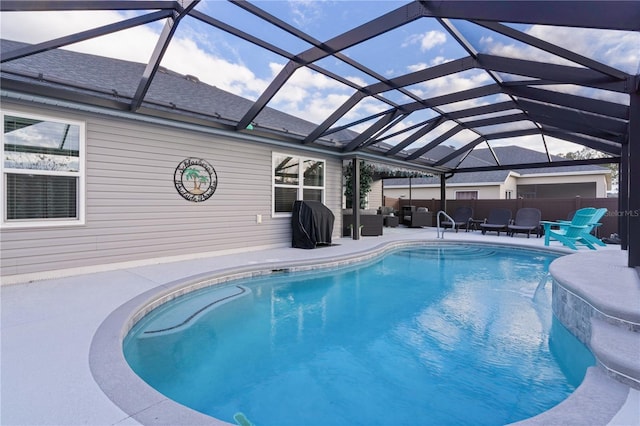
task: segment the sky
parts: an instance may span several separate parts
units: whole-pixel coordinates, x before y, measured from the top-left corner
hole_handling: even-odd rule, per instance
[[[204,82],[249,99],[256,100],[287,62],[284,58],[188,17],[182,20],[160,65],[179,73],[194,75]],[[387,79],[464,57],[469,55],[436,20],[424,18],[341,52]],[[403,1],[375,1],[283,0],[254,2],[259,7],[320,41],[325,41],[407,3]],[[514,28],[634,74],[639,72],[640,56],[640,33],[560,28],[513,24]],[[35,43],[97,27],[135,16],[132,12],[104,11],[86,12],[60,12],[2,13],[0,31],[2,38]],[[319,124],[353,94],[355,89],[306,68],[300,68],[268,106]],[[149,60],[164,23],[161,21],[65,47],[71,50],[145,63]],[[222,0],[203,0],[196,9],[295,54],[305,51],[310,45],[285,32],[272,27],[233,4]],[[477,52],[554,63],[568,64],[564,60],[470,23],[453,20],[454,24]],[[413,92],[426,98],[493,83],[491,76],[480,70],[470,70],[408,87]],[[317,62],[319,66],[336,73],[359,85],[366,85],[376,82],[371,77],[334,58],[326,58]],[[368,97],[336,124],[340,125],[388,109],[389,105]],[[556,90],[628,104],[628,96],[609,92],[560,85]],[[391,132],[436,116],[436,112],[425,110],[411,116]],[[579,150],[578,146],[546,138],[550,151],[556,153]],[[447,143],[456,148],[478,137],[471,131],[462,131]],[[534,149],[543,149],[540,136],[520,137],[517,143]],[[477,99],[443,107],[449,110],[481,105],[497,98]],[[446,123],[418,145],[427,143],[454,126]],[[389,99],[401,104],[411,102],[404,94],[385,94]],[[524,122],[513,123],[509,130],[532,127]],[[492,141],[492,146],[514,144],[512,140]],[[360,132],[370,123],[365,123],[352,129]],[[514,76],[500,75],[507,81]]]

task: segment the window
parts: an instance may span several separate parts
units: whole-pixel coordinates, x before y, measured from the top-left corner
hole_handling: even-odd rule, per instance
[[[2,115],[3,129],[1,174],[3,191],[2,208],[2,227],[82,224],[84,218],[82,201],[84,190],[84,123],[33,116],[5,111]]]
[[[273,153],[273,210],[274,214],[286,214],[291,213],[294,201],[299,200],[310,200],[324,202],[325,162],[321,160],[299,157],[285,154]]]
[[[455,196],[456,194],[456,200],[473,200],[478,199],[478,191],[456,191]]]

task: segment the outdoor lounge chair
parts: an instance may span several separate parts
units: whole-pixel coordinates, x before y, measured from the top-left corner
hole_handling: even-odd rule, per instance
[[[572,249],[577,250],[576,244],[581,244],[586,245],[589,249],[596,250],[590,237],[586,237],[590,232],[593,227],[591,224],[597,212],[596,208],[584,208],[576,211],[571,222],[561,221],[554,222],[546,221],[540,222],[544,225],[545,235],[545,246],[549,246],[550,240],[554,239],[560,242],[564,245]],[[559,229],[551,229],[556,226]]]
[[[527,233],[527,238],[530,237],[531,232],[535,231],[538,238],[540,235],[540,231],[541,211],[536,208],[520,208],[516,213],[514,222],[508,226],[508,233],[512,236],[516,233]]]
[[[482,231],[483,236],[488,231],[496,231],[498,236],[500,235],[500,231],[507,231],[507,228],[511,220],[512,215],[511,210],[507,209],[500,208],[490,210],[489,217],[484,222],[479,225]]]
[[[469,207],[458,207],[454,212],[453,217],[452,215],[453,222],[449,221],[444,221],[440,223],[443,228],[453,228],[458,233],[459,228],[463,227],[468,230],[469,221],[473,218],[473,208]]]

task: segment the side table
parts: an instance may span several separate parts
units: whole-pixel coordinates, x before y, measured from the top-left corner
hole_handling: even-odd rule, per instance
[[[385,216],[383,222],[384,220],[384,226],[387,227],[397,227],[399,224],[399,217],[397,216]]]
[[[479,226],[477,225],[484,223],[485,221],[484,219],[480,220],[469,219],[465,232],[467,232],[471,230],[474,231],[479,229]]]

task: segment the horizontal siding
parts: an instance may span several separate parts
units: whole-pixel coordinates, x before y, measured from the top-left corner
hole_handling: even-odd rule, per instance
[[[3,108],[83,121],[87,123],[86,225],[72,228],[2,229],[2,275],[24,274],[113,263],[249,248],[254,246],[287,245],[291,240],[290,218],[271,218],[271,161],[272,151],[305,155],[303,151],[288,150],[190,131],[91,114],[68,113],[42,108],[32,109],[17,105],[3,105]],[[189,157],[203,158],[216,169],[218,181],[216,192],[206,202],[194,203],[183,199],[174,188],[173,178],[175,169],[182,160]],[[341,161],[325,157],[327,164],[325,202],[336,215],[334,238],[339,237],[341,193]],[[256,214],[262,215],[262,224],[256,224]],[[313,158],[323,158],[313,153]]]

